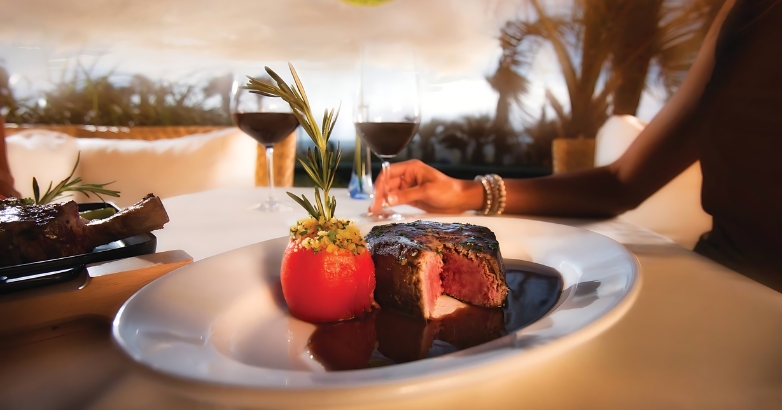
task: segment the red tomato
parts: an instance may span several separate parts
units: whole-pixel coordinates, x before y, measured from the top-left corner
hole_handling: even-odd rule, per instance
[[[333,254],[325,251],[316,253],[309,249],[296,249],[293,242],[288,245],[283,256],[281,270],[281,280],[284,297],[292,315],[307,322],[327,322],[351,319],[363,312],[370,311],[374,303],[375,276],[374,265],[368,251],[358,256],[348,253]]]

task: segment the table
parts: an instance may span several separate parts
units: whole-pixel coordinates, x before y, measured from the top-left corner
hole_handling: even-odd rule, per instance
[[[637,256],[642,270],[642,287],[634,304],[614,326],[573,348],[551,354],[512,373],[456,390],[399,392],[399,399],[378,403],[354,403],[345,408],[362,408],[368,404],[377,409],[416,408],[466,408],[617,409],[704,408],[769,409],[782,407],[782,295],[676,245],[671,240],[618,219],[603,220],[544,219],[589,229],[616,239]],[[252,392],[167,380],[132,363],[111,341],[108,324],[99,324],[70,335],[0,352],[0,408],[86,408],[107,409],[267,407],[276,398]],[[188,252],[196,261],[263,240],[283,236],[294,221],[304,215],[302,210],[272,215],[248,209],[249,205],[266,197],[266,188],[236,188],[203,192],[163,200],[172,220],[158,235],[158,251],[182,249]],[[345,190],[334,190],[340,216],[359,219],[369,202],[349,199]],[[326,394],[310,398],[319,406],[329,408],[338,397]],[[294,188],[293,193],[311,195],[310,189]],[[402,211],[419,212],[412,207]]]

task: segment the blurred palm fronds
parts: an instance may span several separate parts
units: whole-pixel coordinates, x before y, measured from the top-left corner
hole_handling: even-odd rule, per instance
[[[228,107],[232,78],[230,74],[212,77],[199,85],[161,80],[153,80],[141,74],[122,76],[111,70],[105,73],[95,74],[94,66],[87,68],[76,59],[73,68],[63,71],[62,77],[49,88],[25,99],[15,96],[10,84],[10,78],[6,69],[0,65],[0,109],[8,122],[15,123],[48,124],[75,124],[117,126],[150,125],[231,125]]]
[[[542,46],[550,47],[554,53],[567,89],[568,101],[559,101],[550,90],[546,92],[547,104],[557,117],[558,126],[549,128],[563,137],[574,138],[580,136],[591,138],[611,114],[636,114],[642,93],[650,82],[660,81],[669,94],[677,90],[694,59],[706,33],[724,0],[574,0],[569,8],[546,8],[541,0],[529,0],[531,18],[508,21],[501,31],[499,39],[503,51],[496,72],[487,79],[499,95],[495,121],[498,127],[508,127],[509,107],[514,104],[522,108],[528,89],[531,62]],[[649,78],[651,68],[656,74],[656,78]]]

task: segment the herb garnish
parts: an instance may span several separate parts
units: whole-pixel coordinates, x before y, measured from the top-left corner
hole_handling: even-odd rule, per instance
[[[116,181],[100,184],[81,184],[82,178],[78,177],[70,181],[77,168],[80,160],[80,152],[78,153],[76,162],[69,176],[53,187],[51,182],[42,197],[40,194],[40,188],[38,182],[34,176],[32,183],[34,198],[31,198],[33,203],[39,205],[47,204],[62,196],[67,192],[81,192],[89,198],[91,193],[97,196],[102,202],[106,201],[100,196],[102,195],[117,197],[121,196],[119,191],[106,189],[105,186]],[[25,199],[27,203],[30,199]]]

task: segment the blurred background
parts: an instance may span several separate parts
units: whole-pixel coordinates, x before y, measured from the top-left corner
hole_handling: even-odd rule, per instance
[[[415,48],[421,83],[421,125],[417,135],[397,159],[419,158],[453,176],[468,177],[501,169],[504,177],[542,176],[552,171],[552,140],[559,139],[592,138],[611,115],[631,115],[649,121],[681,83],[713,18],[724,0],[258,0],[207,1],[203,0],[139,0],[128,2],[105,0],[16,1],[0,0],[4,12],[0,19],[0,112],[10,124],[66,124],[125,127],[140,126],[232,125],[228,106],[232,77],[236,72],[258,75],[266,64],[278,68],[292,61],[303,80],[316,113],[342,103],[342,111],[332,139],[345,151],[343,186],[348,181],[355,137],[351,110],[356,89],[359,50],[366,42],[395,42]],[[306,151],[310,139],[299,130],[297,150]]]

